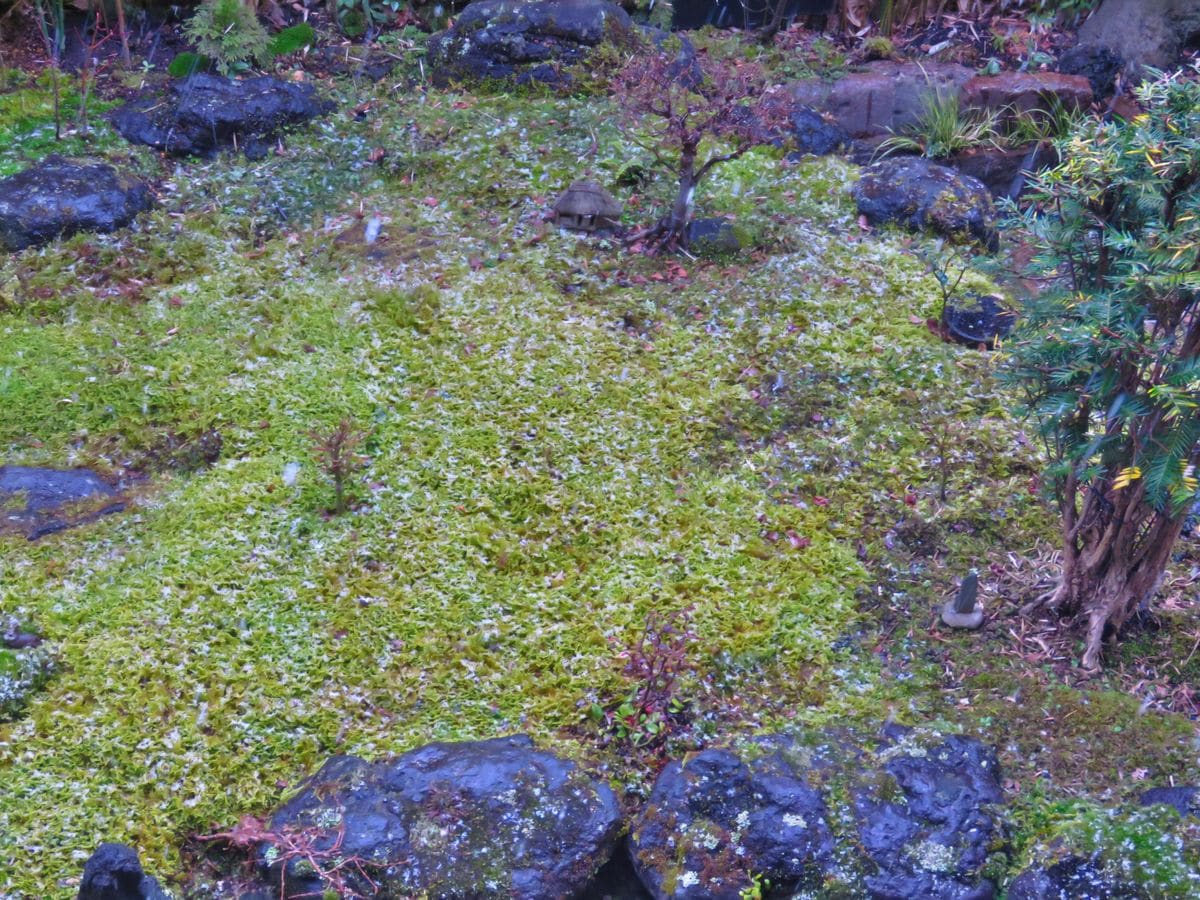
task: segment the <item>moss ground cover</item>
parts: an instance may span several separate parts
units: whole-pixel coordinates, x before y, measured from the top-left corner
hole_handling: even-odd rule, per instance
[[[19,719],[0,724],[0,897],[68,897],[83,860],[101,839],[136,842],[152,872],[176,874],[185,837],[266,809],[332,752],[379,756],[438,739],[475,739],[520,730],[578,757],[602,754],[580,727],[588,707],[625,693],[613,649],[637,634],[649,610],[694,606],[699,681],[689,689],[712,708],[712,735],[791,721],[913,719],[1028,741],[1038,723],[1006,717],[1004,673],[964,687],[986,709],[969,716],[942,682],[971,644],[929,645],[928,613],[961,566],[1050,534],[1047,516],[1027,487],[1036,464],[992,378],[995,359],[937,342],[923,324],[937,309],[937,289],[900,236],[863,234],[846,190],[855,170],[837,159],[784,164],[778,150],[759,150],[719,170],[698,197],[702,212],[730,214],[765,249],[720,262],[648,260],[555,231],[542,220],[548,204],[584,167],[608,182],[644,154],[621,139],[605,99],[482,96],[341,86],[341,113],[289,140],[286,155],[253,164],[235,158],[176,165],[135,154],[132,165],[157,178],[161,205],[128,234],[80,237],[0,262],[0,458],[14,462],[141,469],[129,512],[34,543],[0,537],[0,611],[37,624],[59,651],[60,670]],[[370,431],[356,509],[330,519],[331,490],[312,461],[310,433],[348,416]],[[215,430],[224,438],[219,462],[188,474],[143,464],[163,439]],[[631,223],[672,194],[662,176],[621,194]],[[1186,723],[1163,717],[1162,756],[1175,762],[1191,733]],[[384,241],[364,246],[360,214],[384,219]],[[945,464],[930,450],[937,433],[954,449]],[[348,111],[370,99],[365,119]],[[1112,725],[1136,715],[1118,707]]]

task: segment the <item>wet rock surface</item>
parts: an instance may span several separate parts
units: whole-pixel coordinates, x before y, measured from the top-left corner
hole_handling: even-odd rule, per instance
[[[998,763],[993,750],[972,739],[952,735],[935,744],[922,744],[901,728],[888,729],[889,742],[875,752],[875,760],[883,763],[879,775],[852,791],[854,812],[861,844],[878,871],[865,879],[871,898],[978,898],[982,900],[995,896],[995,885],[979,875],[1002,833],[995,806],[1002,802]]]
[[[754,875],[761,875],[783,891],[818,884],[833,865],[833,839],[823,798],[784,754],[776,753],[749,761],[729,750],[706,750],[683,762],[673,762],[663,770],[642,813],[632,825],[629,852],[641,880],[655,898],[737,897],[754,885]]]
[[[1095,861],[1080,857],[1072,856],[1048,866],[1035,866],[1020,874],[1009,886],[1007,894],[1008,900],[1095,900],[1147,900],[1147,895],[1136,887],[1112,877]]]
[[[272,816],[270,830],[320,828],[319,848],[325,849],[340,840],[340,854],[365,860],[383,896],[482,897],[486,896],[557,897],[577,895],[611,856],[620,832],[620,809],[610,788],[588,778],[575,764],[535,748],[529,737],[517,736],[477,742],[432,744],[375,765],[351,756],[334,757],[310,780],[300,794]],[[319,895],[324,886],[291,860],[283,873],[287,896]],[[279,884],[281,862],[273,862],[267,847],[260,856],[268,884]],[[355,888],[368,893],[364,882]]]
[[[841,152],[850,145],[850,137],[846,130],[830,118],[809,107],[799,106],[790,114],[791,136],[796,148],[791,158],[808,155],[823,156]]]
[[[559,67],[581,62],[593,48],[605,41],[633,40],[635,32],[631,20],[624,10],[606,0],[536,0],[530,3],[511,0],[477,0],[462,11],[451,28],[434,36],[429,43],[432,82],[443,86],[455,81],[477,81],[495,79],[554,84],[566,83]]]
[[[137,214],[151,207],[153,199],[149,189],[142,181],[119,173],[109,165],[69,160],[52,154],[23,172],[0,180],[0,249],[14,251],[44,244],[57,238],[85,231],[110,232],[129,224]]]
[[[1004,198],[1017,199],[1029,184],[1028,173],[1036,173],[1057,164],[1059,158],[1052,146],[1040,144],[1035,146],[1014,149],[991,147],[977,147],[961,152],[946,160],[946,164],[964,175],[974,178],[983,183],[994,198]]]
[[[917,231],[930,231],[952,238],[974,240],[993,250],[999,244],[995,210],[989,190],[976,179],[919,157],[886,158],[869,167],[852,190],[860,212],[873,225],[895,224]]]
[[[121,511],[124,504],[117,490],[93,471],[83,468],[66,470],[21,466],[0,466],[0,533],[15,531],[22,532],[31,540],[93,520],[99,516]]]
[[[114,126],[129,142],[147,145],[172,155],[182,156],[193,155],[207,156],[224,149],[238,149],[251,158],[261,158],[267,154],[285,127],[308,121],[329,111],[333,105],[319,99],[311,85],[291,83],[267,76],[238,80],[207,74],[198,74],[184,80],[173,82],[164,96],[156,90],[145,93],[116,110],[111,116]]]
[[[1002,800],[995,755],[978,742],[960,737],[919,741],[901,729],[892,729],[874,751],[840,736],[812,740],[779,735],[754,741],[741,750],[708,750],[664,768],[643,811],[631,828],[629,853],[644,884],[655,898],[737,897],[761,875],[781,897],[802,890],[844,890],[850,895],[883,898],[991,898],[996,886],[978,875],[1001,834],[993,806]]]
[[[1060,106],[1068,111],[1086,108],[1093,100],[1092,88],[1087,78],[1081,76],[1054,72],[1007,72],[998,75],[974,77],[963,86],[961,103],[968,108],[994,111],[1006,117],[1016,113],[1049,112]]]
[[[145,874],[137,852],[129,846],[115,843],[103,843],[86,862],[80,885],[78,900],[170,900],[170,896],[161,887],[157,879]]]

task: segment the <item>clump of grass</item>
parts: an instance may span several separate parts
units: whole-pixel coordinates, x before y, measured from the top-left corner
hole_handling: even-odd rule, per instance
[[[923,112],[917,121],[902,133],[894,135],[883,142],[878,149],[880,156],[895,153],[915,153],[932,159],[944,159],[969,148],[986,145],[997,145],[1000,139],[999,115],[995,110],[975,111],[963,111],[957,94],[935,91],[926,95],[923,101]]]

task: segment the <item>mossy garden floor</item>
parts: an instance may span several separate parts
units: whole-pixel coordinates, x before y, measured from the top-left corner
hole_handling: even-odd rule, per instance
[[[587,170],[606,183],[649,156],[621,139],[605,99],[484,96],[336,84],[340,112],[288,139],[286,153],[263,161],[164,163],[98,132],[107,156],[157,180],[161,205],[126,233],[75,238],[0,261],[0,461],[138,472],[129,511],[36,542],[0,537],[0,611],[37,626],[57,648],[62,670],[16,721],[0,724],[0,897],[69,897],[84,860],[102,839],[136,843],[150,872],[176,875],[186,837],[269,809],[332,752],[380,757],[434,740],[476,739],[519,731],[592,764],[635,794],[646,771],[595,738],[586,710],[628,692],[617,653],[638,635],[649,611],[694,607],[696,677],[681,689],[695,713],[691,739],[712,740],[798,722],[908,722],[968,730],[998,744],[1033,828],[1046,830],[1064,796],[1091,793],[1122,799],[1151,784],[1196,777],[1195,724],[1122,693],[1075,689],[1052,666],[1033,677],[1007,653],[1002,620],[989,636],[930,635],[934,609],[969,566],[1001,565],[1053,536],[1053,521],[1029,485],[1040,464],[993,376],[999,358],[938,342],[923,324],[937,309],[937,288],[902,236],[864,233],[847,192],[855,168],[834,158],[787,164],[769,147],[721,169],[700,195],[701,214],[730,213],[758,251],[723,260],[647,259],[546,226],[544,211],[568,182]],[[311,430],[327,431],[347,415],[370,434],[352,513],[328,516],[333,491],[313,460]],[[163,466],[164,450],[216,429],[224,449],[212,467]],[[622,188],[629,223],[644,221],[672,187],[660,174],[643,189]],[[383,217],[385,241],[364,247],[359,214]]]

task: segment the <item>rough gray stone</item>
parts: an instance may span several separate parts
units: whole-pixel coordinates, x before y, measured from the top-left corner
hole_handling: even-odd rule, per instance
[[[833,896],[943,900],[987,900],[995,895],[995,886],[979,874],[1000,832],[993,806],[1002,801],[994,752],[975,741],[960,737],[919,736],[891,727],[877,747],[847,735],[774,736],[755,740],[739,751],[710,749],[668,765],[661,773],[644,810],[631,826],[629,849],[633,864],[644,885],[656,899],[738,898],[757,875],[770,882],[773,895],[788,896],[797,891],[827,891]],[[834,815],[835,796],[849,796],[850,806]]]
[[[1078,35],[1078,45],[1106,47],[1118,54],[1134,69],[1147,66],[1166,68],[1176,63],[1183,48],[1200,34],[1200,4],[1192,0],[1104,0],[1082,25]]]

